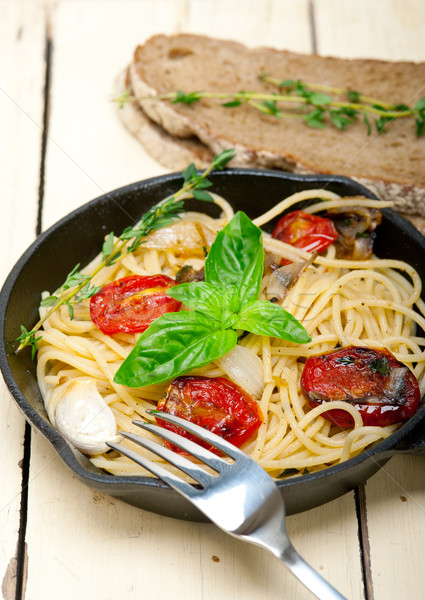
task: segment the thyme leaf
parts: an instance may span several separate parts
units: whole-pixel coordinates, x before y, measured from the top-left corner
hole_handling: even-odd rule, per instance
[[[41,300],[40,306],[50,308],[40,319],[30,332],[21,324],[21,334],[15,341],[19,342],[17,353],[27,346],[31,346],[32,359],[37,351],[37,343],[41,337],[35,338],[36,333],[47,319],[62,306],[66,306],[71,319],[74,319],[74,306],[79,303],[91,297],[99,291],[100,287],[91,284],[91,280],[103,267],[113,265],[125,249],[128,254],[138,249],[148,234],[172,223],[177,219],[184,208],[183,195],[191,193],[197,200],[212,201],[212,197],[204,190],[212,185],[207,176],[214,170],[222,170],[234,156],[234,149],[228,149],[214,157],[210,165],[200,174],[192,163],[183,173],[183,185],[174,195],[163,200],[145,212],[139,221],[132,227],[127,227],[116,240],[112,231],[106,237],[102,247],[102,262],[89,274],[80,273],[80,264],[76,265],[67,276],[65,281],[54,295],[49,296]]]
[[[116,100],[122,107],[126,102],[146,99],[155,100],[167,100],[174,104],[179,103],[191,105],[205,98],[221,100],[221,106],[225,108],[236,108],[246,103],[261,113],[279,118],[301,118],[310,127],[323,129],[328,123],[342,131],[355,122],[362,114],[367,134],[370,135],[372,130],[370,120],[373,119],[378,134],[386,132],[386,127],[391,121],[401,118],[413,118],[415,125],[416,137],[425,136],[425,97],[418,100],[413,107],[402,104],[391,104],[368,96],[356,90],[347,90],[320,84],[291,79],[279,80],[264,72],[258,76],[260,81],[277,86],[280,93],[249,91],[224,92],[204,91],[184,92],[180,90],[144,98],[137,98],[126,92]],[[281,110],[284,105],[285,111]]]

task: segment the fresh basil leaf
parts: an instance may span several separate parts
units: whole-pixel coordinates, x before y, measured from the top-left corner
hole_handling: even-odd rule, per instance
[[[238,321],[234,325],[234,329],[242,329],[258,335],[263,335],[275,337],[297,343],[306,343],[311,341],[311,337],[299,321],[288,312],[278,305],[264,301],[258,300],[242,308]]]
[[[238,290],[241,306],[249,301],[258,299],[263,272],[264,252],[261,240],[262,232],[243,212],[238,212],[231,220],[217,235],[215,240],[212,244],[205,263],[205,278],[208,283],[225,289],[234,285]]]
[[[118,370],[114,378],[114,382],[130,387],[139,387],[161,383],[188,372],[194,368],[203,366],[229,352],[237,343],[237,336],[234,330],[224,330],[214,327],[214,321],[196,311],[181,311],[174,313],[167,313],[155,320],[139,338],[134,348]]]
[[[223,290],[215,287],[205,282],[189,282],[172,287],[167,290],[167,294],[191,308],[195,308],[198,312],[207,313],[212,318],[220,322],[223,310]]]

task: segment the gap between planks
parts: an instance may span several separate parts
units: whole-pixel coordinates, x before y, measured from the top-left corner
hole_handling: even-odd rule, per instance
[[[22,465],[21,503],[20,510],[19,531],[17,545],[17,551],[15,595],[15,600],[24,600],[27,574],[27,558],[26,535],[28,511],[28,490],[30,470],[31,444],[31,426],[26,422],[24,434],[24,449]],[[45,8],[45,41],[44,62],[45,66],[44,75],[43,108],[39,180],[38,199],[38,206],[35,230],[35,235],[39,236],[42,230],[42,220],[45,178],[45,165],[48,136],[49,114],[49,102],[51,79],[51,67],[53,47],[51,21],[50,16],[51,6],[46,3]]]

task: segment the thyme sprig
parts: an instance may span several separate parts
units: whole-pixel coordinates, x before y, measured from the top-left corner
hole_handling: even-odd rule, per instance
[[[361,113],[369,135],[371,132],[371,127],[369,116],[373,117],[377,133],[384,133],[386,124],[398,118],[414,117],[417,137],[425,135],[425,97],[417,101],[415,105],[411,108],[404,104],[390,104],[375,98],[369,97],[356,90],[349,90],[313,83],[306,83],[300,80],[280,80],[265,73],[260,76],[260,80],[275,85],[289,94],[295,94],[306,99],[306,104],[314,105],[316,109],[305,115],[306,120],[311,119],[310,125],[317,127],[325,127],[324,120],[327,115],[338,129],[344,129],[351,122],[356,121]],[[334,99],[334,95],[345,97],[347,101]]]
[[[222,100],[221,105],[225,108],[232,108],[247,104],[264,114],[278,118],[302,119],[309,127],[324,129],[329,122],[341,131],[362,118],[369,136],[372,131],[372,123],[378,133],[383,133],[388,123],[400,118],[414,118],[417,138],[425,135],[425,97],[418,100],[412,108],[402,104],[394,105],[365,95],[360,92],[290,79],[280,80],[264,73],[259,76],[260,81],[277,86],[280,93],[249,91],[227,92],[195,91],[186,93],[180,90],[158,95],[140,98],[133,96],[128,89],[120,97],[115,99],[122,107],[126,102],[144,100],[167,100],[174,104],[180,103],[190,105],[205,99],[213,99]]]
[[[98,292],[100,288],[91,284],[91,280],[103,268],[114,264],[124,252],[131,253],[138,249],[148,234],[172,223],[177,219],[184,208],[183,196],[189,193],[196,199],[206,201],[213,201],[212,196],[206,191],[212,184],[207,176],[213,171],[222,170],[234,155],[234,149],[228,149],[214,157],[211,163],[202,173],[198,173],[194,165],[190,164],[183,173],[183,185],[175,194],[161,201],[148,210],[134,226],[126,228],[117,239],[111,231],[106,238],[102,247],[102,262],[89,274],[80,273],[80,264],[76,265],[67,276],[65,281],[55,294],[47,297],[41,301],[40,306],[50,308],[30,331],[21,325],[21,334],[17,339],[19,345],[16,352],[20,352],[25,346],[30,346],[32,357],[36,354],[38,341],[41,337],[36,337],[37,332],[51,315],[62,306],[67,306],[69,317],[74,319],[74,306]]]

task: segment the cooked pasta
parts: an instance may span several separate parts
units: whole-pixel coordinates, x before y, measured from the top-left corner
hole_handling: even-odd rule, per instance
[[[416,374],[422,396],[425,385],[425,339],[417,331],[425,331],[425,306],[421,298],[421,282],[416,270],[401,260],[384,259],[350,260],[336,258],[334,243],[317,257],[263,233],[266,260],[310,261],[279,303],[304,325],[311,337],[311,343],[297,344],[271,337],[246,334],[239,342],[243,356],[239,359],[246,363],[252,361],[253,371],[260,365],[261,381],[254,390],[250,381],[246,390],[255,395],[264,418],[256,436],[242,448],[274,477],[319,470],[346,460],[391,434],[398,426],[364,426],[361,415],[354,405],[341,401],[326,402],[312,409],[300,390],[300,380],[306,358],[349,345],[387,349]],[[139,334],[118,333],[110,336],[102,333],[90,318],[88,300],[75,307],[73,320],[63,306],[45,321],[39,344],[37,377],[48,411],[56,388],[69,380],[94,380],[98,391],[112,411],[119,429],[149,436],[131,423],[135,419],[153,420],[147,410],[154,409],[164,393],[167,383],[138,388],[128,388],[113,382],[114,375],[135,344]],[[202,269],[204,262],[204,248],[209,247],[216,234],[233,215],[232,207],[224,199],[214,196],[223,212],[218,220],[199,213],[185,213],[182,220],[150,235],[135,252],[123,255],[114,265],[103,268],[92,280],[99,286],[130,275],[165,274],[173,279],[182,267],[189,264],[195,269]],[[308,200],[306,211],[312,214],[326,209],[352,205],[353,201],[324,190],[310,190],[291,196],[253,222],[261,227],[301,200]],[[96,466],[113,474],[148,474],[142,468],[115,452],[109,451],[90,458]],[[223,358],[191,372],[197,375],[232,378],[232,369]],[[324,418],[325,413],[336,408],[351,414],[354,424],[352,429],[342,429]],[[259,298],[270,300],[271,270],[265,270]],[[366,199],[356,199],[356,205],[379,209],[386,204]],[[102,261],[99,255],[84,271],[89,273]],[[244,388],[244,379],[235,382]]]

